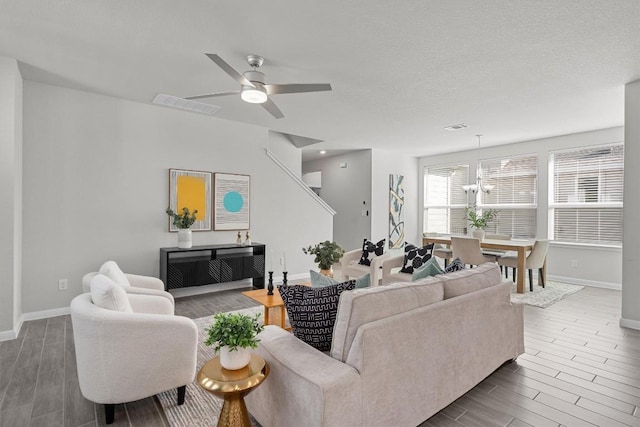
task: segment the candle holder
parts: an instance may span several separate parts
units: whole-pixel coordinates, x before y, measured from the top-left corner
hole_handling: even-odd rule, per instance
[[[267,295],[273,295],[273,288],[274,290],[273,282],[273,271],[269,271],[268,274],[268,282],[267,291],[268,289]]]
[[[284,271],[283,274],[283,285],[287,285],[287,276],[288,272],[286,271]]]

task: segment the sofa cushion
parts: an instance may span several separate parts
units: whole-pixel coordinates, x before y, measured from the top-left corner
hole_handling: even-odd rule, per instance
[[[365,238],[363,242],[362,254],[360,259],[358,263],[362,265],[370,266],[373,259],[377,256],[381,256],[384,252],[384,248],[386,239],[382,239],[376,243],[372,243],[372,242]]]
[[[340,300],[335,325],[330,355],[334,358],[344,362],[348,355],[353,340],[360,326],[390,316],[443,300],[443,286],[439,279],[442,275],[413,282],[396,283],[389,285],[356,290],[342,294]]]
[[[292,328],[293,334],[298,338],[319,350],[326,351],[331,348],[332,335],[340,296],[344,291],[354,289],[356,280],[350,280],[345,282],[317,288],[299,285],[282,285],[278,287],[280,294],[285,305]]]
[[[466,268],[465,264],[459,259],[461,258],[455,258],[445,269],[445,273],[449,273],[459,271],[467,269]]]
[[[419,268],[414,270],[411,280],[416,281],[427,277],[439,275],[444,273],[437,260],[435,256],[427,261],[424,265]]]
[[[91,280],[90,288],[91,290],[91,299],[96,306],[109,310],[123,312],[133,312],[133,311],[126,292],[123,287],[117,284],[107,276],[100,274],[96,274]]]
[[[436,276],[442,280],[444,287],[444,298],[447,299],[496,285],[502,282],[499,268],[497,263],[489,262],[472,269],[468,269],[448,274]]]
[[[426,245],[422,247],[417,247],[411,244],[405,244],[404,253],[405,251],[403,266],[400,270],[401,273],[413,274],[414,270],[421,267],[431,258],[434,245],[432,244]]]
[[[311,287],[315,288],[320,287],[332,285],[340,283],[339,281],[331,277],[323,275],[313,270],[310,270],[310,275]],[[370,286],[370,275],[371,274],[367,273],[362,276],[355,279],[355,288],[365,288]]]
[[[103,275],[110,278],[114,282],[119,285],[123,287],[131,287],[131,286],[125,274],[119,267],[115,261],[106,261],[100,268],[98,272]]]

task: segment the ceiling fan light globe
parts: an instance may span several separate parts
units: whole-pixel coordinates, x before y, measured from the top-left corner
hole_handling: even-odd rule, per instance
[[[267,101],[267,95],[265,90],[261,88],[254,88],[247,86],[243,86],[241,94],[241,99],[246,102],[251,103],[258,104],[263,103]]]

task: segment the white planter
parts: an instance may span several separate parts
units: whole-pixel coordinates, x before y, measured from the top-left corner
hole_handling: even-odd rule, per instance
[[[250,361],[251,355],[249,349],[243,348],[239,348],[235,351],[231,351],[228,346],[223,346],[220,350],[220,363],[223,368],[230,370],[236,370],[241,369],[248,365]]]
[[[483,240],[485,235],[485,231],[482,229],[475,229],[473,232],[473,237],[479,239],[479,240]]]
[[[178,232],[178,248],[184,248],[182,249],[191,248],[192,246],[192,230],[190,229],[179,229]]]

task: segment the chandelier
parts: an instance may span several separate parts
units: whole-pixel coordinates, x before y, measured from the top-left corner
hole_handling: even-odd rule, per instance
[[[479,191],[488,194],[494,189],[494,185],[483,185],[481,176],[480,171],[478,168],[476,183],[472,184],[463,185],[462,187],[465,193],[470,193],[475,194]],[[478,139],[478,151],[480,148],[480,140],[482,136],[481,134],[475,135]]]

